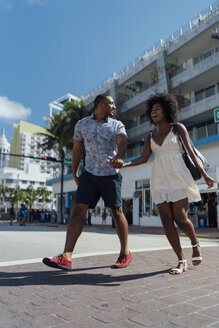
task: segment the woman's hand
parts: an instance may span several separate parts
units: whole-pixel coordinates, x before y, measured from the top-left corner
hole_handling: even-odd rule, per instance
[[[122,168],[124,163],[124,161],[122,159],[118,158],[114,158],[110,160],[110,166],[114,168]]]
[[[205,181],[208,186],[208,188],[210,188],[214,186],[214,179],[212,178],[206,173],[207,174],[203,175],[203,177]]]

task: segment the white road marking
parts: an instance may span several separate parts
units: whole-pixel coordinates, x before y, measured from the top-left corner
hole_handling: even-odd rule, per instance
[[[35,259],[29,259],[19,260],[0,262],[0,267],[14,266],[19,265],[31,264],[38,263],[42,262],[42,258],[37,258]],[[96,256],[103,255],[118,254],[118,251],[104,251],[100,252],[91,252],[85,253],[73,254],[72,258],[79,258]],[[131,249],[131,252],[134,253],[140,252],[155,251],[172,249],[170,246],[168,247],[155,247],[149,248]],[[207,242],[201,247],[214,247],[219,246],[219,245],[215,244],[208,244]],[[191,246],[183,246],[183,248],[191,248]]]

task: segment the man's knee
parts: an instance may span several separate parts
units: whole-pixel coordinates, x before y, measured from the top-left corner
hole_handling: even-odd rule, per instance
[[[86,213],[88,209],[88,205],[82,204],[76,204],[76,205],[72,214],[72,217],[83,217]]]
[[[123,218],[123,212],[122,207],[117,207],[115,208],[111,208],[111,211],[113,216],[115,220],[121,220],[119,219]]]

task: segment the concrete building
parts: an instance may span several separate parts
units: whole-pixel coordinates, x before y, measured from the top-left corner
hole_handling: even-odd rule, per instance
[[[36,134],[39,133],[46,133],[46,129],[42,127],[26,122],[21,121],[19,124],[14,124],[13,130],[13,134],[11,152],[13,154],[21,154],[26,156],[39,157],[43,158],[45,155],[53,157],[57,157],[57,153],[53,150],[48,151],[42,155],[42,150],[39,146],[43,141],[43,136]],[[45,175],[48,179],[53,177],[54,171],[54,167],[53,162],[30,158],[22,157],[18,157],[12,156],[11,161],[11,167],[16,168],[20,170],[28,172],[29,168],[32,164],[38,165],[36,170],[40,176],[40,174]]]
[[[197,182],[202,196],[203,202],[207,204],[207,210],[211,203],[211,214],[206,215],[205,226],[217,226],[219,212],[217,206],[219,198],[219,130],[218,117],[214,114],[219,107],[219,45],[217,35],[219,27],[219,1],[217,0],[206,9],[165,40],[161,40],[150,48],[119,72],[106,79],[102,85],[83,97],[86,106],[90,109],[97,94],[104,94],[111,95],[116,101],[118,117],[125,124],[129,139],[128,145],[127,158],[137,157],[143,151],[145,137],[154,127],[145,119],[145,102],[149,96],[158,91],[163,92],[171,92],[177,97],[179,105],[179,113],[178,118],[187,128],[191,138],[200,151],[207,157],[210,164],[210,173],[215,180],[215,185],[212,189],[208,190],[202,179]],[[122,169],[123,181],[122,195],[125,206],[131,207],[133,211],[133,225],[154,226],[161,225],[157,209],[151,200],[149,180],[153,158],[151,158],[148,163],[137,167]],[[64,190],[67,199],[66,204],[72,208],[74,204],[76,186],[71,176],[66,176]],[[55,194],[59,194],[60,184],[57,179],[53,184],[53,190]],[[102,206],[101,202],[96,211],[97,215],[101,214]],[[101,223],[99,217],[97,221]]]
[[[0,153],[10,153],[11,146],[9,142],[8,142],[6,137],[5,136],[5,130],[3,127],[2,130],[0,137]],[[8,156],[4,154],[0,154],[0,169],[5,167],[10,166],[10,156]]]
[[[63,108],[64,105],[66,101],[72,102],[76,101],[79,102],[80,100],[80,99],[73,95],[69,93],[65,95],[61,97],[60,97],[48,104],[49,106],[49,116],[51,116],[55,114],[56,113],[60,112]]]

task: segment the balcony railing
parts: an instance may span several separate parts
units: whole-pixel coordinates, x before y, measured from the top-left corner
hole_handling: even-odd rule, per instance
[[[186,69],[185,69],[177,75],[170,79],[172,88],[176,87],[180,84],[192,79],[193,78],[218,65],[219,65],[219,53],[217,52],[215,53],[214,53],[205,59],[201,60],[200,62],[194,65],[190,66]]]
[[[102,82],[94,89],[92,90],[86,95],[82,97],[85,102],[89,100],[90,98],[94,98],[99,92],[103,93],[103,90],[108,90],[114,82],[114,80],[128,76],[139,66],[140,68],[144,63],[144,66],[148,62],[160,51],[164,49],[168,49],[172,44],[178,43],[182,36],[186,34],[191,32],[194,28],[198,26],[206,23],[212,17],[219,13],[219,0],[215,0],[209,7],[204,10],[198,15],[188,22],[167,38],[165,40],[161,40],[157,42],[151,47],[148,49],[141,55],[135,58],[132,62],[128,64],[122,69],[117,73],[112,74]]]
[[[190,105],[181,109],[178,116],[179,116],[179,120],[187,119],[188,118],[192,116],[197,115],[201,113],[205,112],[211,109],[216,107],[219,102],[219,94],[217,91],[217,93],[200,101],[193,103]]]

